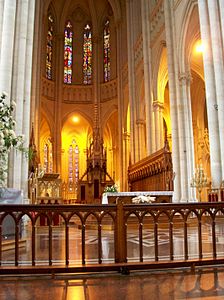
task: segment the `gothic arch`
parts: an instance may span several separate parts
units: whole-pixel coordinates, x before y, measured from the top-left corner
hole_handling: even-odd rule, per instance
[[[197,14],[197,1],[188,1],[186,7],[181,28],[180,36],[180,40],[178,52],[179,60],[181,68],[180,72],[184,72],[189,71],[189,66],[191,58],[192,48],[193,43],[194,43],[199,36],[199,30],[200,26],[198,22],[195,14]],[[188,31],[191,26],[191,32]]]
[[[164,45],[161,48],[160,55],[160,59],[157,61],[159,61],[157,74],[156,79],[158,80],[154,81],[158,84],[157,85],[155,89],[155,99],[160,101],[160,102],[164,103],[164,92],[168,82],[168,72],[167,57],[167,53],[166,46],[165,48]]]
[[[66,121],[75,114],[82,116],[82,118],[83,118],[89,123],[91,128],[93,127],[93,120],[86,114],[81,110],[79,109],[75,109],[77,110],[70,111],[65,114],[62,118],[62,127],[63,127]]]

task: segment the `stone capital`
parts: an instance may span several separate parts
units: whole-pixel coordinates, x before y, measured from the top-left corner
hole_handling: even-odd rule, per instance
[[[136,125],[145,125],[145,120],[144,119],[140,119],[140,118],[136,120]]]
[[[191,83],[192,81],[192,77],[190,72],[181,72],[183,73],[179,73],[179,81],[181,85],[187,85]]]
[[[130,140],[130,133],[126,131],[124,132],[123,133],[123,138],[126,140]]]
[[[154,100],[153,103],[153,109],[156,110],[163,110],[164,108],[164,103],[158,100]]]

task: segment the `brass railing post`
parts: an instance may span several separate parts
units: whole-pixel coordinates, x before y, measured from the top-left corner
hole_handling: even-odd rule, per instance
[[[115,226],[115,262],[119,263],[123,262],[127,262],[127,248],[126,231],[124,217],[124,208],[122,200],[118,198],[117,205],[117,210]]]

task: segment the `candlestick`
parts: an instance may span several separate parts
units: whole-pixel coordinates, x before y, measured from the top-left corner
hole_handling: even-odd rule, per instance
[[[201,193],[203,188],[207,186],[208,186],[208,179],[201,164],[200,164],[196,169],[193,177],[191,181],[191,187],[195,187],[197,190],[199,194],[199,202],[201,202]]]

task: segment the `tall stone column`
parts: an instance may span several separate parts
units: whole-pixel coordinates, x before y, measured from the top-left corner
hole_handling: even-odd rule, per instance
[[[4,7],[2,25],[1,51],[0,62],[0,91],[3,91],[7,92],[8,96],[7,100],[9,104],[11,96],[12,71],[13,67],[13,59],[14,43],[15,27],[15,23],[16,11],[17,1],[15,0],[6,0],[8,1],[4,1]]]
[[[124,123],[125,121],[123,115],[124,117],[124,111],[123,102],[124,104],[122,77],[122,65],[121,61],[122,53],[122,30],[121,23],[119,20],[116,24],[117,47],[117,87],[118,95],[117,93],[118,103],[118,120],[119,142],[119,155],[118,161],[119,167],[119,174],[117,174],[120,180],[120,190],[123,191],[127,190],[126,181],[127,183],[127,172],[123,172],[123,170],[127,170],[127,168],[125,165],[125,151],[123,141],[123,135]]]
[[[172,134],[172,153],[173,169],[175,173],[173,202],[179,202],[181,198],[181,173],[180,166],[179,145],[179,139],[178,116],[177,118],[178,110],[177,98],[176,83],[176,76],[177,71],[175,67],[176,47],[174,43],[173,23],[171,11],[171,4],[170,0],[164,0],[165,29],[166,33],[166,38],[168,67],[169,83],[170,106]]]
[[[138,135],[138,142],[139,152],[138,150],[139,154],[139,160],[143,159],[146,155],[145,150],[145,136],[144,132],[145,126],[145,120],[140,118],[136,120],[136,124]]]
[[[0,0],[0,61],[1,59],[1,55],[2,39],[2,28],[3,22],[4,4],[4,0]]]
[[[39,0],[35,0],[35,4],[34,31],[33,43],[34,45],[33,50],[33,54],[32,65],[34,66],[32,69],[31,99],[30,118],[31,124],[34,124],[34,128],[35,144],[38,150],[39,148],[39,133],[40,129],[39,129],[41,109],[40,107],[41,99],[41,78],[40,74],[41,74],[40,68],[41,70],[42,60],[42,50],[41,52],[42,46],[41,48],[42,43],[38,42],[42,39],[42,32],[41,21],[42,21],[40,16],[41,12],[41,5],[43,5],[43,1]]]
[[[30,121],[29,117],[30,113],[31,81],[32,59],[33,39],[34,17],[35,0],[25,0],[17,4],[15,40],[14,47],[13,67],[12,86],[12,98],[16,103],[15,116],[16,124],[15,129],[17,134],[24,134],[25,140],[24,146],[28,148],[29,140],[29,125]],[[16,151],[10,156],[9,165],[9,171],[8,182],[9,186],[14,188],[23,189],[26,197],[27,193],[28,167],[28,159],[23,156],[20,152]]]
[[[62,120],[62,109],[61,109],[64,96],[63,90],[64,58],[64,34],[60,33],[56,35],[55,40],[55,46],[56,50],[55,54],[57,63],[59,67],[54,69],[56,70],[55,74],[56,75],[52,77],[55,78],[56,93],[55,96],[55,114],[54,125],[55,123],[54,130],[54,138],[53,142],[54,146],[54,164],[56,167],[55,171],[60,174],[61,172],[61,154],[62,156],[61,149],[62,151],[61,146],[62,140],[61,142]]]
[[[135,72],[134,63],[134,55],[133,34],[133,20],[132,16],[133,4],[133,0],[129,0],[126,2],[127,12],[127,27],[128,33],[127,31],[128,47],[128,77],[129,93],[130,115],[130,127],[131,135],[130,140],[131,162],[132,164],[136,162],[137,160],[136,145],[135,138],[136,132],[135,127],[136,129],[135,121],[136,117],[135,116],[135,83],[134,76]]]
[[[219,132],[218,115],[216,93],[215,78],[213,61],[212,52],[210,31],[209,16],[208,10],[207,1],[203,0],[198,0],[199,15],[201,34],[202,41],[206,49],[203,53],[203,59],[205,80],[206,96],[206,104],[207,108],[209,133],[210,153],[211,175],[212,179],[212,183],[215,187],[219,186],[222,178],[221,165],[220,140],[219,142]]]
[[[179,121],[180,127],[182,131],[180,134],[179,143],[180,141],[180,153],[181,175],[181,179],[182,201],[195,201],[194,192],[190,185],[190,181],[193,176],[194,172],[194,148],[193,131],[192,116],[191,101],[190,86],[192,78],[189,72],[181,73],[180,72],[179,77],[180,101],[182,104],[179,109]]]
[[[34,31],[35,9],[35,4],[36,0],[29,0],[28,15],[28,23],[27,40],[26,53],[25,76],[24,97],[23,121],[23,133],[26,138],[25,142],[25,146],[28,147],[29,143],[30,129],[31,127],[30,122],[30,118],[27,118],[27,116],[30,116],[31,102],[31,80],[32,75],[33,41]],[[24,193],[24,197],[27,198],[28,196],[27,186],[28,172],[28,167],[29,163],[28,159],[23,157],[22,164],[22,169],[21,188],[23,189]]]
[[[25,139],[24,146],[28,147],[29,142],[30,104],[30,99],[32,60],[33,38],[34,16],[35,0],[23,0],[25,1],[18,2],[16,8],[16,12],[14,40],[11,51],[13,55],[11,69],[12,75],[8,76],[11,80],[9,83],[11,94],[11,98],[16,102],[15,115],[16,124],[15,129],[17,135],[24,134]],[[23,156],[20,152],[16,151],[11,153],[10,152],[8,179],[8,186],[24,190],[25,198],[27,195],[28,165],[28,159]]]
[[[17,134],[21,134],[23,127],[23,116],[24,94],[25,71],[26,55],[26,38],[28,22],[28,0],[18,3],[17,10],[16,26],[14,51],[13,64],[12,92],[12,98],[16,103],[15,115],[16,123],[15,129]],[[10,186],[17,188],[20,188],[21,178],[22,158],[22,154],[16,151],[14,154],[14,158],[10,158],[9,165],[9,176],[8,181]],[[16,160],[16,164],[14,163]]]
[[[156,140],[155,138],[156,147],[156,151],[160,149],[164,146],[164,140],[163,123],[163,112],[164,106],[162,102],[158,101],[154,101],[153,104],[155,119],[155,132]]]
[[[222,42],[222,48],[224,48],[224,1],[222,0],[218,0],[219,9],[220,15],[221,26]]]
[[[217,107],[219,131],[220,147],[220,153],[222,172],[222,181],[224,178],[224,69],[223,46],[220,17],[219,13],[217,0],[208,0],[208,8],[210,24],[210,28],[212,45],[212,50],[214,66],[215,79],[216,91]],[[219,185],[222,182],[220,181]]]
[[[146,151],[148,155],[154,152],[155,150],[153,141],[155,140],[155,135],[153,135],[153,129],[152,131],[153,126],[152,121],[152,105],[151,88],[152,90],[151,83],[151,73],[152,75],[151,66],[151,58],[150,35],[150,30],[149,1],[145,0],[141,0],[142,27],[143,49],[144,76],[145,99],[146,117]]]
[[[124,165],[124,170],[128,170],[129,163],[130,147],[130,133],[128,132],[124,132],[123,135],[124,153],[123,157]],[[128,191],[129,189],[128,184],[128,180],[125,181],[124,187],[124,191]],[[126,174],[126,178],[127,179],[127,175]]]

